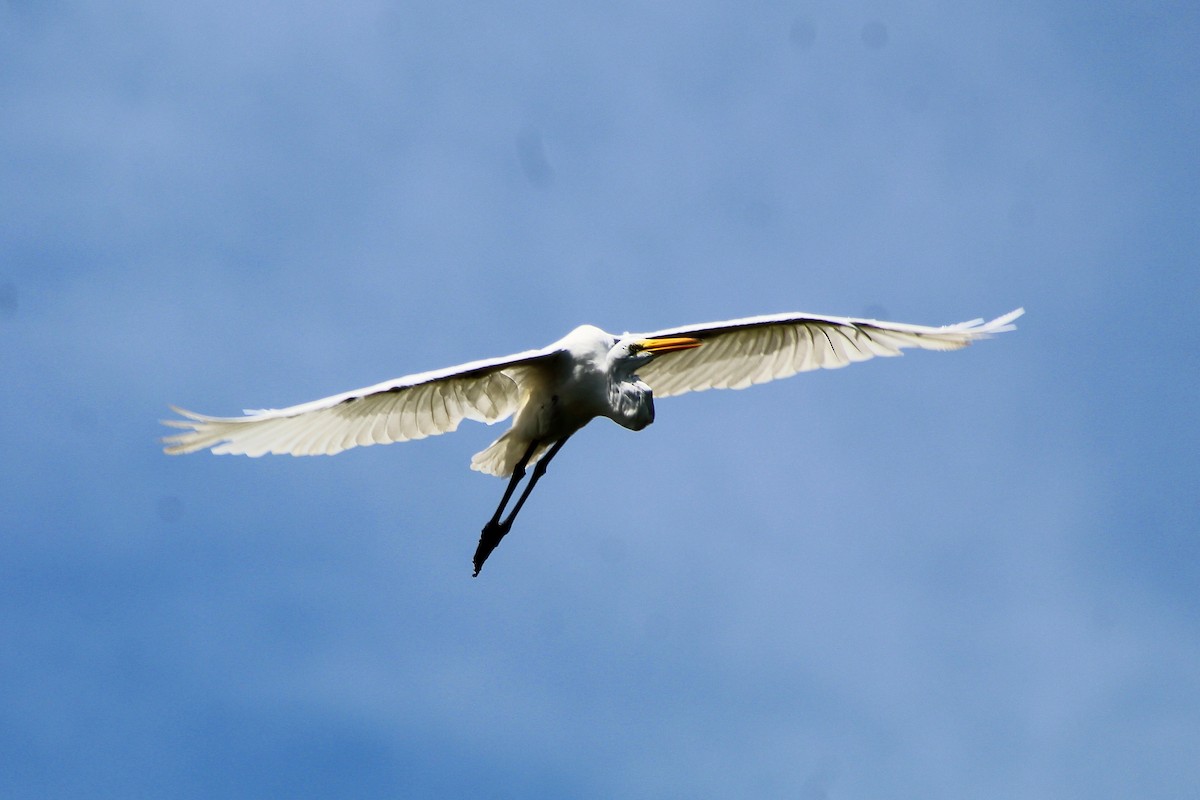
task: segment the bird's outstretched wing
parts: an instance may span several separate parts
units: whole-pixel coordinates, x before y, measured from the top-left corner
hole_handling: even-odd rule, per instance
[[[181,454],[209,449],[218,454],[242,454],[254,457],[266,454],[331,455],[352,447],[412,440],[454,431],[464,418],[492,424],[511,416],[519,406],[524,377],[560,351],[555,346],[408,376],[288,408],[248,411],[241,417],[211,417],[173,407],[184,419],[164,420],[164,424],[186,431],[163,439],[166,454]]]
[[[979,319],[942,327],[932,327],[883,321],[790,313],[687,326],[641,335],[647,338],[685,336],[704,340],[701,347],[662,354],[640,369],[638,375],[661,397],[716,388],[738,389],[819,368],[836,368],[877,356],[897,356],[905,347],[947,351],[962,348],[977,339],[1014,329],[1012,322],[1024,313],[1024,309],[1017,309],[989,322]]]

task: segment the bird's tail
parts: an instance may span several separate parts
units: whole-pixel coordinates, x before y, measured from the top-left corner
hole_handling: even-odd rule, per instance
[[[515,434],[514,430],[510,429],[482,451],[474,455],[471,462],[471,469],[499,477],[507,477],[511,475],[531,444],[530,440]],[[526,466],[534,465],[546,450],[546,444],[538,446]]]

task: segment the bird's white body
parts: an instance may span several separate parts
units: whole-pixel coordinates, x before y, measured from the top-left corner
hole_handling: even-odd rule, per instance
[[[942,327],[793,313],[694,325],[644,334],[613,335],[591,325],[581,326],[548,347],[409,376],[296,406],[247,412],[242,417],[211,417],[177,409],[184,419],[165,422],[185,432],[166,438],[167,453],[178,454],[202,450],[259,456],[269,453],[300,455],[333,454],[352,447],[417,439],[453,431],[465,418],[491,424],[513,416],[512,428],[472,459],[471,468],[496,476],[514,476],[495,516],[485,529],[476,558],[476,571],[502,537],[548,462],[569,437],[596,417],[606,417],[631,430],[640,430],[654,421],[654,398],[716,388],[741,388],[818,368],[836,368],[877,356],[898,356],[903,348],[954,350],[996,333],[1011,330],[1021,308],[986,323],[981,319]],[[498,517],[528,465],[536,465],[534,476],[505,522]]]
[[[654,420],[652,391],[613,356],[612,351],[618,338],[594,326],[586,325],[577,328],[550,348],[557,351],[546,360],[544,367],[526,378],[522,387],[523,395],[510,430],[472,459],[472,468],[489,474],[504,476],[511,474],[516,464],[534,441],[540,443],[533,452],[532,463],[554,442],[568,438],[596,417],[606,417],[631,430],[641,430]]]

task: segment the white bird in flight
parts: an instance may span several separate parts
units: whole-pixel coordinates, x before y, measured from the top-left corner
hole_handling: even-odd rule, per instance
[[[979,319],[941,327],[797,313],[790,313],[692,325],[647,333],[615,335],[585,324],[547,347],[408,376],[288,408],[246,411],[242,417],[213,417],[171,407],[184,418],[163,422],[186,432],[163,438],[166,454],[180,454],[210,449],[217,454],[331,455],[353,447],[413,440],[454,431],[464,419],[492,424],[514,416],[512,427],[472,459],[471,469],[511,479],[494,514],[484,526],[473,561],[475,577],[506,533],[550,462],[571,436],[596,417],[606,417],[629,430],[641,430],[654,421],[654,399],[715,388],[739,389],[819,368],[837,368],[874,357],[901,355],[901,349],[954,350],[991,335],[1015,329],[1013,321],[1025,312],[1019,308],[989,322]],[[502,519],[504,510],[530,465],[534,471],[511,511]]]

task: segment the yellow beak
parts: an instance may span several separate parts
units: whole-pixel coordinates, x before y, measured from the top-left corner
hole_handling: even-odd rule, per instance
[[[640,341],[643,349],[656,355],[668,352],[690,349],[700,346],[703,342],[698,339],[687,337],[665,337],[663,338],[647,339]]]

